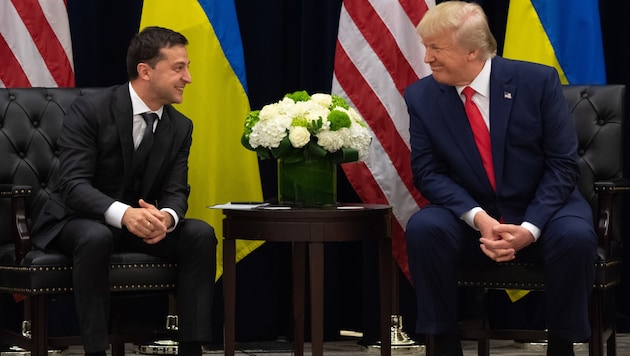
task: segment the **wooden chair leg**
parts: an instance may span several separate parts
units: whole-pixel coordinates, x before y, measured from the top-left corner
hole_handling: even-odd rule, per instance
[[[600,327],[593,327],[591,330],[592,334],[589,343],[589,356],[604,356],[604,350],[603,329]],[[601,325],[601,323],[595,323]]]
[[[604,297],[602,291],[594,290],[592,294],[589,308],[590,310],[591,336],[589,343],[589,356],[604,356],[604,341],[603,336],[605,319],[603,315],[604,309],[602,305],[604,301]]]
[[[34,295],[25,300],[25,319],[31,321],[31,356],[48,356],[48,295]]]
[[[607,349],[607,356],[615,356],[617,355],[616,350],[616,331],[614,327],[613,328],[611,334],[608,339],[606,343]]]
[[[480,294],[482,309],[482,329],[490,329],[489,310],[490,310],[489,303],[490,303],[489,296],[489,290],[485,288],[481,290],[481,296]],[[489,356],[490,350],[490,338],[485,338],[477,340],[478,350],[478,356]]]
[[[112,343],[111,348],[111,355],[114,356],[125,356],[125,344],[121,342],[115,342],[117,343]]]
[[[610,297],[603,302],[610,308],[607,310],[608,314],[607,314],[611,321],[609,321],[610,325],[605,325],[611,329],[610,334],[606,341],[607,356],[617,356],[616,347],[616,324],[615,320],[616,316],[616,294],[612,291],[610,291],[606,294]],[[606,331],[606,328],[602,329]]]
[[[435,336],[433,335],[426,335],[426,339],[425,352],[426,356],[437,356],[437,352],[435,346]]]
[[[478,351],[478,356],[489,356],[490,350],[490,340],[486,338],[482,339],[477,340]]]

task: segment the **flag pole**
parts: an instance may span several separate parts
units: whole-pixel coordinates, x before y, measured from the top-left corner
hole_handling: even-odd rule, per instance
[[[400,313],[400,269],[395,259],[392,259],[392,304],[391,327],[391,346],[392,350],[399,351],[403,350],[408,351],[421,352],[425,352],[425,345],[421,345],[419,344],[408,336],[403,329],[402,316]]]
[[[404,332],[402,322],[402,317],[399,313],[400,305],[400,295],[399,291],[401,272],[398,264],[395,259],[392,259],[391,278],[392,303],[391,307],[390,326],[390,333],[391,349],[392,353],[402,353],[407,354],[425,351],[425,345],[419,344],[413,340]],[[368,349],[380,350],[381,345],[379,341],[367,346]]]

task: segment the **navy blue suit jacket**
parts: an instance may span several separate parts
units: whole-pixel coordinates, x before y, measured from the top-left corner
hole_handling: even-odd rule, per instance
[[[404,94],[410,116],[411,164],[415,186],[431,204],[446,207],[457,217],[478,205],[496,218],[502,217],[506,223],[518,224],[527,221],[543,229],[548,221],[557,215],[573,215],[591,219],[591,209],[576,188],[579,172],[577,164],[577,138],[556,70],[547,66],[495,57],[492,61],[490,80],[490,130],[497,191],[493,191],[485,172],[459,95],[454,87],[437,83],[431,75],[409,85]]]

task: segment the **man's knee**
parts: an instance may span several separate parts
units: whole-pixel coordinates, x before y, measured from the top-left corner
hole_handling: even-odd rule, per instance
[[[182,229],[181,233],[182,239],[188,240],[188,242],[196,246],[196,248],[210,249],[214,252],[216,250],[217,240],[214,228],[204,221],[196,219],[185,219],[180,227]]]
[[[553,226],[549,227],[549,235],[548,248],[551,254],[560,254],[571,260],[578,261],[588,261],[590,256],[594,260],[596,255],[597,243],[597,239],[592,224],[588,221],[578,218],[569,218],[559,222],[554,222]]]
[[[79,219],[68,223],[58,238],[73,241],[74,249],[75,253],[89,254],[95,257],[100,255],[104,256],[108,256],[114,251],[114,237],[112,231],[106,226],[99,222],[85,219]],[[68,242],[65,242],[66,247]]]
[[[426,236],[432,236],[438,234],[443,234],[447,227],[454,226],[460,223],[452,214],[451,212],[445,209],[437,207],[427,206],[429,207],[423,208],[412,215],[407,224],[406,232],[407,238],[412,238]]]

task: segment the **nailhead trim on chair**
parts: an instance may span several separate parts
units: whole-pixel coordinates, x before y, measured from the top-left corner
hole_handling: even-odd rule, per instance
[[[176,267],[176,263],[142,263],[140,264],[136,263],[128,264],[122,263],[124,264],[115,264],[111,265],[112,270],[113,269],[117,269],[136,268],[172,268]]]
[[[60,272],[68,272],[72,270],[72,266],[0,266],[0,271],[10,271],[16,273],[22,273],[26,274],[33,273]],[[175,283],[148,283],[146,284],[118,284],[110,285],[110,288],[115,291],[162,290],[173,289],[177,288]],[[8,288],[0,286],[0,291],[4,292],[24,294],[28,295],[39,294],[45,294],[68,293],[74,290],[70,287],[27,288],[15,288],[17,287]],[[141,269],[173,269],[178,266],[174,263],[118,263],[110,265],[112,270]]]
[[[116,290],[122,289],[123,290],[156,290],[173,289],[175,288],[175,284],[162,284],[158,285],[148,284],[144,284],[140,285],[128,285],[120,286],[118,285],[110,286],[111,289]]]
[[[67,271],[72,270],[71,266],[6,266],[0,266],[0,270],[5,270],[25,272],[35,272],[58,271]],[[129,264],[115,264],[111,265],[111,269],[141,268],[175,268],[177,264],[173,263],[150,263],[142,264],[133,263]]]

